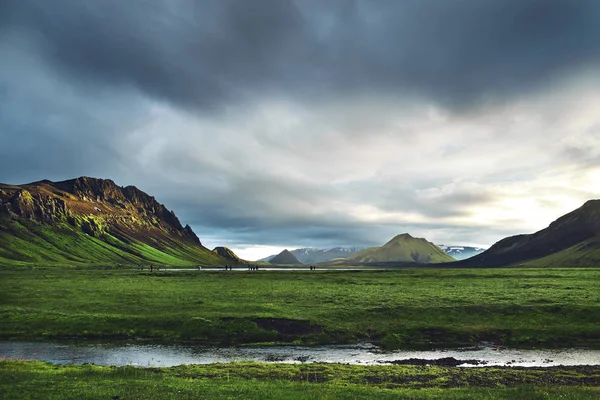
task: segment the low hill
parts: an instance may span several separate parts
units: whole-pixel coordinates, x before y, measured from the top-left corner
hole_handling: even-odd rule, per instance
[[[600,200],[590,200],[581,207],[559,218],[544,229],[532,234],[525,234],[509,237],[501,240],[481,254],[467,260],[460,262],[460,266],[473,267],[489,267],[517,265],[548,267],[587,267],[600,265]]]
[[[432,263],[452,262],[454,259],[437,246],[422,238],[415,238],[405,232],[404,234],[398,235],[382,246],[365,249],[351,255],[347,258],[347,262],[368,263],[383,262]]]
[[[23,185],[12,185],[0,184],[0,264],[41,264],[45,265],[114,264],[142,265],[152,263],[167,265],[223,265],[227,260],[203,246],[198,238],[189,226],[182,226],[175,214],[146,193],[133,186],[119,187],[112,180],[81,177],[61,182],[41,181]]]
[[[217,247],[215,247],[212,251],[222,257],[234,263],[242,264],[246,263],[246,261],[239,258],[232,250],[227,247],[221,246]]]
[[[270,260],[270,264],[279,265],[302,265],[302,264],[291,252],[286,249],[274,257]]]

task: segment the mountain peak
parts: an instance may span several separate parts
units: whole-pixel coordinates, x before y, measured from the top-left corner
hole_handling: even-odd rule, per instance
[[[422,238],[415,238],[407,233],[403,233],[396,236],[382,246],[378,247],[374,247],[357,252],[348,257],[348,260],[359,262],[398,262],[421,263],[430,263],[449,262],[456,261],[437,246]]]
[[[243,262],[232,250],[227,247],[223,246],[218,246],[211,250],[215,253],[216,253],[222,257],[234,262],[238,263]]]
[[[591,199],[587,201],[582,205],[584,206],[582,207],[591,206],[595,207],[600,208],[600,199]]]
[[[302,264],[289,250],[285,249],[283,251],[271,259],[270,262],[272,264],[289,264],[300,265]]]
[[[403,233],[397,235],[389,241],[403,240],[414,239],[416,239],[408,233]]]
[[[116,247],[112,253],[106,253],[106,248],[101,251],[108,257],[123,257],[134,260],[151,247],[166,255],[171,254],[173,260],[182,255],[186,257],[190,254],[203,255],[195,260],[213,260],[209,263],[224,262],[225,259],[203,247],[200,241],[189,225],[183,227],[174,212],[169,210],[152,196],[133,186],[121,187],[111,180],[83,176],[78,178],[57,182],[43,180],[23,185],[10,185],[0,184],[0,222],[17,229],[18,224],[31,226],[33,235],[36,224],[43,224],[43,229],[53,232],[52,237],[71,232],[67,242],[73,240],[82,234]],[[123,254],[123,249],[131,247],[131,256]],[[6,243],[17,239],[7,238]],[[57,255],[56,259],[62,259],[62,255]],[[93,256],[86,253],[84,258]],[[63,248],[56,249],[65,252]],[[19,233],[15,230],[12,235]]]

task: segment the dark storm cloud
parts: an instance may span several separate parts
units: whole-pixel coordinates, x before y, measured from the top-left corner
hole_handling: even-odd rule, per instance
[[[379,245],[400,232],[453,238],[455,244],[485,243],[512,232],[513,211],[537,190],[544,195],[541,205],[521,213],[565,207],[566,202],[548,200],[558,191],[578,200],[592,196],[586,171],[598,167],[599,122],[589,123],[598,110],[588,82],[570,91],[568,97],[561,90],[583,76],[597,78],[600,59],[600,2],[593,0],[385,0],[363,1],[339,0],[213,0],[199,1],[101,0],[0,0],[0,182],[19,183],[42,179],[60,180],[85,175],[114,179],[120,185],[136,185],[170,207],[203,238],[220,243],[314,246]],[[560,175],[563,166],[574,175]],[[569,186],[577,174],[581,180]]]
[[[596,67],[600,58],[600,3],[594,0],[562,0],[346,1],[217,0],[213,1],[117,1],[83,2],[72,0],[45,2],[25,0],[4,0],[3,25],[29,32],[63,72],[103,83],[134,86],[154,96],[202,109],[252,95],[257,91],[308,97],[325,93],[332,96],[355,92],[369,91],[428,97],[453,108],[471,105],[477,102],[517,95],[525,90],[542,88],[575,69]]]
[[[82,175],[101,176],[113,175],[127,164],[127,155],[122,152],[126,149],[117,139],[121,130],[133,129],[136,125],[136,118],[147,113],[131,101],[131,96],[121,90],[113,90],[96,86],[72,85],[70,81],[61,79],[47,66],[47,62],[29,42],[13,35],[0,36],[0,155],[0,168],[3,182],[22,183],[43,179],[64,179]],[[127,108],[115,107],[115,103],[127,104]]]

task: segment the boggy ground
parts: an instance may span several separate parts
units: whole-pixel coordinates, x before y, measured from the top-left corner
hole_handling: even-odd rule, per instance
[[[563,367],[522,369],[514,368],[459,368],[400,366],[354,366],[334,364],[304,364],[300,365],[248,363],[183,366],[167,368],[105,367],[86,365],[54,365],[40,362],[8,361],[0,361],[0,398],[11,399],[184,399],[211,398],[234,399],[303,399],[307,398],[390,399],[594,399],[600,398],[600,367]]]
[[[0,338],[12,340],[35,339],[58,339],[141,340],[225,345],[255,343],[349,343],[357,341],[373,342],[387,348],[418,348],[466,346],[488,341],[516,347],[600,347],[600,269],[402,269],[390,271],[268,271],[246,272],[156,271],[56,268],[0,268]]]

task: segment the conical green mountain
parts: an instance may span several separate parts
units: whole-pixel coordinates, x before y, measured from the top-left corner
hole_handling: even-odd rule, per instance
[[[460,266],[475,267],[488,267],[518,265],[548,267],[596,267],[600,265],[600,200],[590,200],[581,207],[561,217],[542,230],[532,234],[519,235],[506,238],[496,243],[486,251],[470,259],[460,262]]]
[[[269,261],[270,264],[281,265],[302,265],[302,264],[291,252],[286,249],[274,257]]]
[[[351,255],[347,258],[348,261],[365,263],[374,262],[401,262],[424,263],[438,263],[455,261],[452,257],[447,254],[437,246],[422,238],[415,238],[407,233],[398,235],[382,246],[369,248],[360,251]]]
[[[141,265],[152,263],[167,265],[223,265],[227,260],[205,248],[189,226],[183,227],[174,213],[147,194],[133,186],[119,187],[112,180],[82,177],[60,182],[42,181],[24,185],[12,185],[0,184],[0,264],[73,265],[87,264],[112,265],[116,264]]]

